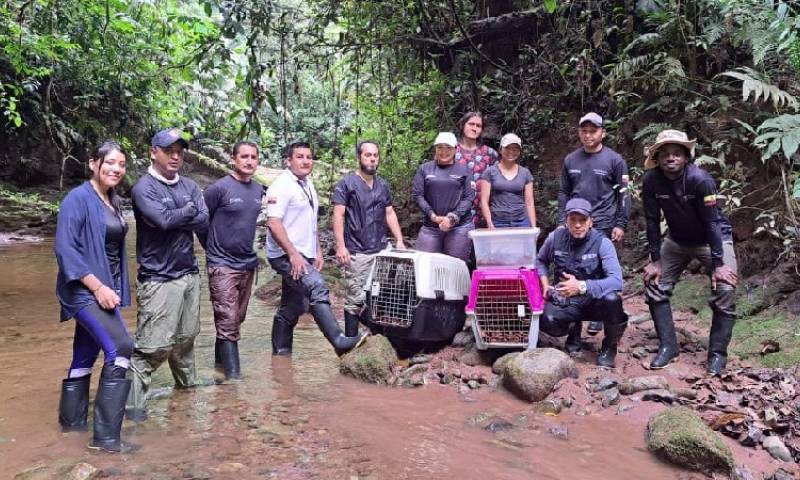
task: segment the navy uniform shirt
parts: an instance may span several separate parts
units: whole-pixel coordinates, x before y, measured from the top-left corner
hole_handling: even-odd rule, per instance
[[[144,175],[137,181],[132,190],[132,199],[137,231],[137,245],[138,278],[140,282],[163,282],[179,278],[189,273],[199,273],[193,246],[193,232],[207,230],[208,214],[201,190],[195,182],[181,175],[177,184],[169,185],[163,183],[148,173]]]
[[[715,182],[709,174],[694,164],[687,164],[682,176],[675,180],[668,179],[658,167],[644,173],[642,191],[650,256],[652,261],[660,260],[661,234],[660,228],[661,212],[664,214],[671,239],[680,244],[695,246],[707,244],[711,247],[712,263],[715,268],[723,265],[722,238],[730,238],[731,228],[729,221],[720,211],[717,202]]]
[[[204,198],[209,211],[209,227],[206,234],[198,235],[206,251],[207,265],[211,267],[223,266],[236,270],[254,270],[258,263],[257,256],[253,246],[255,236],[257,219],[260,212],[265,191],[264,186],[254,181],[242,182],[229,175],[211,184],[205,191]]]
[[[564,211],[567,201],[573,198],[582,198],[590,202],[592,209],[591,215],[594,228],[601,230],[607,230],[617,227],[625,230],[630,216],[630,204],[628,188],[628,168],[621,156],[611,148],[604,146],[599,152],[587,153],[582,147],[571,153],[564,159],[559,194],[559,225],[564,223]]]
[[[391,206],[392,199],[388,183],[378,175],[374,177],[372,189],[357,173],[351,172],[339,181],[334,188],[332,198],[333,205],[345,205],[344,228],[345,247],[352,253],[374,253],[384,249],[387,243],[386,236],[386,209]]]
[[[471,209],[476,194],[471,184],[471,174],[467,166],[456,164],[441,166],[434,159],[419,166],[413,181],[412,196],[424,214],[424,226],[439,227],[429,218],[432,212],[439,216],[444,216],[452,212],[459,219],[457,226],[472,221]]]

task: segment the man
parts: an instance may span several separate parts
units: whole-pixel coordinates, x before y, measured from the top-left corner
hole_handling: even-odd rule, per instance
[[[663,130],[657,137],[646,158],[642,192],[647,228],[647,237],[651,261],[645,268],[644,275],[646,298],[660,342],[659,352],[649,366],[654,369],[663,368],[678,357],[679,351],[672,315],[670,300],[674,286],[686,266],[694,257],[703,263],[710,275],[711,291],[709,302],[713,313],[709,341],[707,372],[713,375],[723,373],[727,362],[727,350],[735,320],[735,288],[737,281],[737,267],[729,221],[720,211],[717,202],[715,182],[709,174],[688,161],[694,158],[695,140],[689,140],[685,133],[677,130]],[[662,242],[660,224],[662,211],[668,228],[668,233]]]
[[[335,185],[332,201],[334,205],[332,225],[336,246],[336,259],[344,268],[347,292],[344,301],[345,335],[349,337],[357,335],[359,322],[364,309],[365,298],[364,285],[377,252],[383,250],[387,246],[386,234],[387,226],[395,239],[397,248],[403,249],[405,246],[396,213],[391,205],[392,199],[388,183],[376,174],[380,162],[379,149],[377,142],[368,140],[357,143],[356,154],[360,169],[347,175]]]
[[[193,232],[206,230],[208,222],[208,212],[201,191],[195,182],[178,174],[184,160],[184,150],[189,147],[180,130],[174,128],[158,132],[152,139],[150,155],[152,164],[131,190],[137,231],[138,293],[138,310],[134,352],[131,361],[133,387],[129,396],[127,416],[130,420],[141,421],[147,419],[146,398],[152,374],[164,361],[168,361],[177,388],[188,388],[195,385],[194,340],[199,331],[199,300],[200,290],[197,260],[193,248]]]
[[[227,379],[240,378],[240,367],[238,345],[240,338],[240,327],[245,319],[258,260],[253,245],[257,221],[265,191],[263,186],[251,180],[257,169],[259,153],[258,147],[254,142],[242,141],[235,144],[231,158],[232,173],[209,186],[204,195],[210,218],[208,231],[198,236],[206,251],[210,297],[213,307],[216,332],[215,353],[215,363],[221,365]]]
[[[309,143],[298,142],[288,145],[286,155],[286,169],[270,186],[267,192],[267,213],[268,221],[267,254],[269,262],[273,269],[282,276],[282,291],[281,304],[274,318],[272,333],[273,355],[291,355],[292,349],[293,331],[300,315],[304,312],[306,299],[315,322],[339,356],[358,345],[365,335],[344,336],[331,310],[328,288],[320,272],[323,265],[323,256],[318,236],[318,221],[317,214],[319,202],[311,177],[314,162]]]
[[[622,157],[612,149],[603,145],[606,134],[602,117],[592,111],[579,119],[579,136],[582,146],[568,155],[563,163],[559,195],[559,225],[565,220],[564,207],[570,198],[582,198],[588,200],[592,206],[592,215],[595,229],[616,243],[622,243],[630,213],[630,199],[628,190],[628,168]],[[602,330],[602,321],[591,321],[586,332],[593,335]],[[573,336],[580,336],[580,332],[572,332]]]
[[[586,199],[574,198],[567,202],[565,208],[565,228],[558,228],[548,236],[537,256],[537,267],[546,304],[540,323],[541,330],[552,336],[563,336],[572,331],[574,323],[580,325],[583,318],[590,315],[603,317],[605,335],[597,361],[597,366],[614,368],[618,343],[626,328],[628,319],[622,308],[622,300],[619,293],[623,287],[622,272],[613,244],[608,238],[593,228],[592,206]],[[575,344],[575,338],[568,338],[565,347],[571,355],[579,352],[580,346]],[[552,263],[554,269],[554,281],[558,282],[555,287],[551,287],[547,274]]]

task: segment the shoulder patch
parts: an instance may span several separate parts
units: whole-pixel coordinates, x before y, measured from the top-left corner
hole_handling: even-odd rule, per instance
[[[703,198],[703,202],[707,207],[716,206],[717,202],[717,197],[715,194],[711,194],[704,197]]]

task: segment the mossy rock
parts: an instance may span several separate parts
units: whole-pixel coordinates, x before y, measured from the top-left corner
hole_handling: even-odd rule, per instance
[[[657,456],[667,461],[693,470],[705,472],[709,471],[730,472],[734,465],[732,452],[719,435],[704,424],[702,420],[691,410],[685,407],[673,407],[665,410],[653,416],[648,423],[648,447]]]
[[[521,399],[532,402],[538,402],[547,398],[560,380],[569,377],[578,378],[578,370],[573,360],[566,354],[558,350],[550,348],[535,348],[537,349],[523,351],[506,362],[503,374],[503,385]]]
[[[348,375],[365,382],[379,384],[388,384],[392,377],[392,369],[398,361],[396,352],[387,338],[380,335],[375,335],[367,338],[362,345],[342,356],[340,368],[341,373]]]

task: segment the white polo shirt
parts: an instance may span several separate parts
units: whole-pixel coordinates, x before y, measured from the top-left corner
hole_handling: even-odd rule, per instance
[[[266,192],[267,208],[267,217],[280,219],[292,244],[304,257],[313,258],[317,256],[317,216],[319,201],[312,180],[308,176],[304,181],[300,180],[287,168],[282,174],[275,179]],[[268,229],[266,245],[268,258],[276,258],[287,254],[274,239]]]

